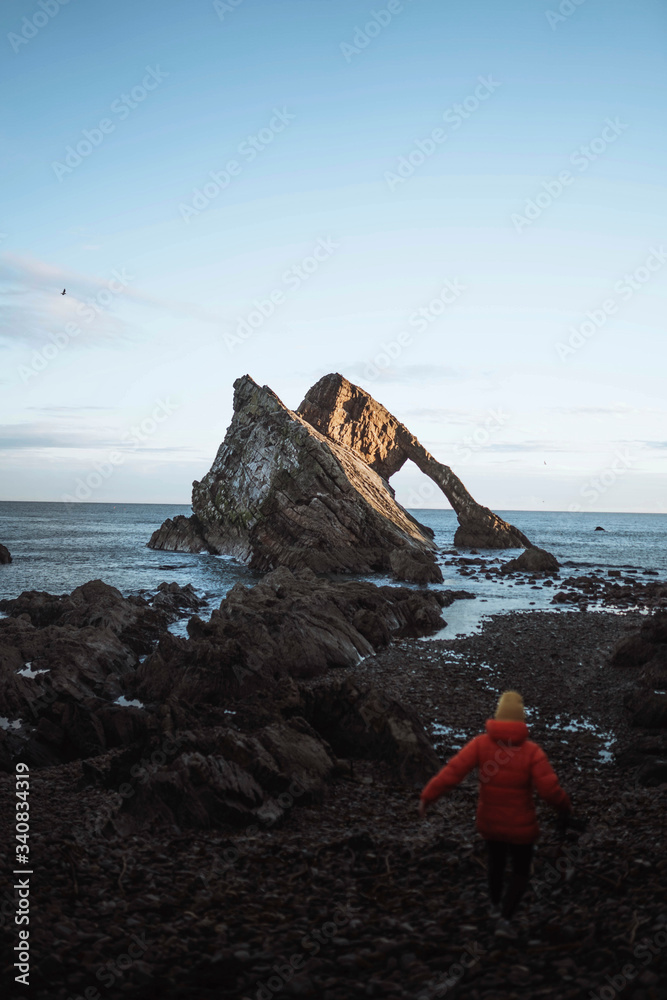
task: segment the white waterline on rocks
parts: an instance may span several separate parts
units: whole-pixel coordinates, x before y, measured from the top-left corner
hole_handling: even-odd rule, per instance
[[[134,699],[129,700],[125,698],[126,697],[122,695],[117,698],[113,704],[118,705],[124,707],[136,707],[142,709],[145,707],[143,703],[138,700]]]
[[[188,637],[187,627],[189,618],[179,619],[168,626],[167,631],[171,634],[175,636],[187,639]]]
[[[458,750],[471,738],[468,731],[445,725],[438,723],[432,723],[433,737],[433,742],[439,744],[444,742],[443,737],[447,737],[450,744],[453,749]]]
[[[5,717],[0,717],[0,728],[5,730],[14,729],[20,729],[22,725],[22,720],[19,719],[11,721]]]
[[[613,761],[612,747],[616,744],[617,740],[614,734],[609,731],[603,729],[586,717],[577,718],[559,714],[554,717],[554,721],[548,728],[561,732],[582,733],[586,732],[594,734],[603,744],[598,750],[598,756],[601,762],[608,763]],[[560,722],[563,718],[566,722]]]
[[[45,668],[34,670],[32,670],[32,662],[29,662],[24,665],[24,667],[18,671],[18,675],[30,678],[33,678],[41,674],[49,672],[49,668]]]

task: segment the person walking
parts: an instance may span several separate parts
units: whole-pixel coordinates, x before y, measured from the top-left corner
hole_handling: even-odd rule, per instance
[[[505,691],[498,701],[495,717],[486,721],[486,732],[471,740],[430,780],[421,793],[418,814],[424,819],[428,806],[455,787],[476,766],[479,770],[480,789],[476,819],[477,829],[488,845],[488,881],[491,904],[489,914],[496,922],[495,934],[516,939],[517,934],[511,920],[529,884],[533,848],[540,832],[535,809],[534,790],[548,803],[564,815],[571,814],[571,803],[541,747],[529,739],[522,696],[517,691]],[[508,854],[512,865],[512,875],[503,898],[504,877]]]

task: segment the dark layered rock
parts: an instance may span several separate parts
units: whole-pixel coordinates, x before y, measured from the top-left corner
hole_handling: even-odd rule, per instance
[[[12,562],[12,557],[9,551],[4,545],[0,544],[0,565],[9,564]]]
[[[152,535],[147,547],[169,551],[186,552],[214,552],[204,537],[205,529],[196,516],[177,515],[175,518],[166,520]]]
[[[378,587],[368,582],[319,580],[309,569],[295,573],[283,567],[268,574],[252,589],[236,583],[207,623],[195,616],[188,624],[189,640],[164,635],[155,653],[139,666],[136,694],[145,703],[170,699],[214,705],[254,690],[272,690],[284,675],[299,678],[318,676],[330,668],[354,665],[395,638],[425,635],[444,627],[441,611],[448,592],[423,592],[401,587]]]
[[[296,412],[330,441],[343,445],[361,456],[386,481],[410,460],[440,488],[457,514],[459,525],[454,540],[456,546],[482,548],[529,548],[533,545],[521,531],[475,501],[460,480],[449,467],[437,461],[408,429],[364,390],[337,373],[324,376],[308,392]]]
[[[609,580],[593,573],[565,579],[562,584],[567,590],[555,594],[553,600],[556,604],[570,602],[585,606],[589,603],[602,604],[608,607],[640,607],[652,610],[667,609],[667,585],[664,581],[654,580],[643,580],[634,575],[621,576],[621,570],[607,570]],[[657,576],[657,571],[645,570],[644,576]]]
[[[123,643],[139,655],[147,653],[173,617],[151,608],[144,598],[136,596],[124,598],[118,590],[99,580],[93,580],[75,589],[71,594],[56,596],[38,591],[23,592],[17,599],[0,601],[0,609],[14,618],[25,614],[36,629],[52,625],[81,629],[89,626],[99,629],[108,629]]]
[[[611,666],[637,668],[644,668],[644,674],[658,680],[663,675],[667,680],[667,612],[657,611],[643,621],[640,628],[618,641],[612,650],[609,660]]]
[[[140,755],[147,761],[149,750],[139,747],[106,761],[106,767],[88,761],[84,768],[84,782],[114,790],[124,785],[126,793],[112,796],[104,813],[114,830],[124,836],[146,827],[199,828],[275,824],[294,806],[321,801],[325,786],[336,775],[352,775],[353,767],[340,758],[381,761],[399,783],[422,784],[441,764],[416,714],[372,686],[359,684],[350,679],[324,678],[318,681],[298,684],[290,680],[278,697],[268,695],[268,712],[274,719],[247,733],[227,726],[181,732],[170,741],[174,753],[147,768],[137,766]]]
[[[150,603],[153,610],[165,611],[172,619],[195,613],[201,608],[204,601],[198,597],[194,587],[190,583],[182,587],[176,582],[168,583],[164,582],[158,585],[157,592]]]
[[[183,733],[178,738],[180,752],[176,758],[150,770],[129,794],[115,796],[110,816],[112,827],[120,834],[127,835],[141,828],[166,826],[178,829],[238,826],[253,822],[268,826],[275,824],[297,803],[306,804],[321,798],[324,787],[335,771],[337,763],[330,749],[304,719],[295,718],[288,722],[278,721],[250,735],[222,728],[200,733]]]
[[[89,756],[145,739],[158,725],[139,706],[128,704],[124,695],[133,684],[140,656],[150,652],[171,621],[197,610],[202,604],[191,586],[162,583],[150,604],[144,597],[123,598],[118,590],[96,579],[68,594],[57,596],[42,592],[23,592],[17,599],[0,601],[2,610],[11,616],[0,620],[0,713],[13,724],[7,736],[9,752],[35,767],[43,767]]]
[[[231,555],[260,573],[282,566],[295,569],[306,567],[320,573],[392,571],[391,556],[395,550],[405,550],[411,557],[400,566],[404,578],[409,579],[412,564],[420,581],[441,582],[442,574],[435,560],[432,533],[396,503],[381,477],[351,450],[328,440],[297,414],[289,410],[268,387],[259,387],[248,375],[234,382],[234,416],[209,473],[193,485],[192,504],[195,519],[189,523],[169,521],[154,533],[148,544],[153,549],[169,548],[177,534],[180,548],[187,547],[188,532],[192,534],[190,551],[207,551]]]
[[[667,783],[667,759],[656,759],[646,761],[638,770],[636,777],[636,784],[641,787],[656,787]]]
[[[298,708],[313,726],[328,742],[338,756],[346,758],[361,758],[384,761],[399,780],[422,784],[440,769],[441,763],[416,713],[373,686],[360,684],[351,678],[326,677],[312,684],[302,685]]]
[[[667,692],[657,693],[653,691],[641,688],[626,697],[625,706],[628,712],[630,724],[634,727],[649,729],[661,729],[667,727]]]
[[[552,554],[541,548],[534,546],[527,549],[518,557],[505,563],[501,568],[501,572],[506,573],[521,572],[535,574],[555,574],[559,571],[560,565],[557,560]]]
[[[652,729],[667,728],[667,612],[658,611],[644,621],[639,629],[618,641],[612,651],[608,661],[610,667],[630,669],[634,671],[634,687],[625,697],[625,706],[631,726]]]
[[[120,681],[133,673],[138,663],[137,655],[109,629],[89,626],[77,629],[70,626],[49,625],[43,628],[35,628],[26,617],[0,619],[0,715],[13,719],[19,716],[28,722],[40,716],[39,706],[48,701],[51,696],[66,696],[75,702],[94,697],[117,698],[124,692]]]
[[[47,766],[100,752],[126,738],[127,725],[118,718],[106,720],[102,710],[109,709],[113,715],[120,716],[132,710],[120,707],[111,709],[111,704],[122,695],[124,686],[137,668],[138,656],[107,627],[47,625],[39,629],[32,625],[27,615],[0,620],[0,714],[21,726],[10,734],[13,753],[33,767]]]

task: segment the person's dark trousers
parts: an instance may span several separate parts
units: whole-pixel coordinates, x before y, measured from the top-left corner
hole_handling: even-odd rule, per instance
[[[506,920],[512,917],[529,884],[533,848],[533,844],[516,844],[498,841],[487,841],[488,853],[488,872],[489,890],[492,903],[498,907],[501,899],[508,853],[511,859],[512,873],[502,904],[502,915]]]

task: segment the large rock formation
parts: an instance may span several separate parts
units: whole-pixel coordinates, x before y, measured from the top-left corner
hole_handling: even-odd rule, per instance
[[[421,785],[440,769],[441,763],[428,738],[421,722],[414,711],[391,698],[378,688],[362,684],[350,677],[341,678],[333,676],[300,685],[297,709],[340,757],[381,760],[392,767],[399,778],[408,782],[415,782]]]
[[[543,574],[552,575],[558,572],[560,565],[555,557],[544,549],[534,546],[525,550],[520,556],[505,563],[501,568],[501,573],[507,574],[515,572],[522,572],[534,574]]]
[[[0,620],[0,716],[6,717],[8,727],[4,740],[6,752],[37,768],[96,754],[144,738],[156,724],[142,709],[124,697],[134,680],[140,656],[150,652],[171,622],[198,609],[201,603],[190,586],[181,588],[176,584],[161,584],[151,603],[139,596],[124,598],[119,591],[97,579],[75,589],[71,594],[55,596],[44,592],[24,592],[16,599],[0,601],[0,610],[9,616]]]
[[[388,479],[410,459],[438,485],[458,515],[459,525],[454,538],[455,545],[484,548],[533,548],[529,539],[519,530],[476,502],[449,467],[438,462],[402,424],[367,393],[338,374],[329,374],[311,388],[296,412],[288,410],[268,387],[259,387],[248,375],[234,382],[234,417],[209,473],[192,487],[193,516],[168,519],[149,540],[149,548],[228,554],[261,572],[284,566],[295,569],[307,567],[317,572],[389,572],[398,580],[420,583],[441,582],[442,574],[434,559],[433,533],[396,502]]]
[[[663,729],[667,727],[667,612],[657,611],[643,622],[640,628],[618,642],[612,651],[609,661],[610,667],[635,668],[634,686],[625,696],[624,702],[631,726],[650,729]]]
[[[153,655],[142,663],[137,674],[136,697],[147,703],[170,700],[182,703],[224,706],[232,699],[253,691],[271,692],[283,677],[306,678],[318,676],[331,668],[353,666],[396,638],[422,636],[445,626],[440,609],[447,601],[447,591],[418,591],[405,587],[377,587],[370,582],[318,580],[309,569],[295,573],[283,567],[268,574],[252,589],[236,583],[207,623],[195,616],[188,623],[189,640],[166,634]]]
[[[294,804],[307,804],[322,797],[325,783],[332,777],[337,763],[329,748],[304,719],[295,718],[288,723],[279,720],[249,736],[224,727],[197,733],[183,732],[173,741],[181,752],[174,760],[150,769],[135,788],[132,784],[133,767],[128,768],[124,778],[133,794],[112,796],[106,814],[117,832],[125,836],[148,826],[152,829],[163,824],[177,829],[237,826],[252,822],[271,826],[284,816]]]
[[[484,548],[529,548],[533,545],[522,532],[476,502],[450,468],[437,461],[410,432],[407,428],[365,391],[338,374],[329,374],[320,379],[307,393],[297,412],[325,437],[356,452],[387,482],[409,459],[440,488],[457,514],[459,523],[453,543],[458,546]]]
[[[0,544],[0,565],[5,564],[10,564],[12,561],[12,557],[9,551],[5,545]]]
[[[320,676],[332,668],[354,666],[395,639],[427,635],[445,626],[440,610],[468,593],[392,586],[378,587],[367,581],[318,579],[310,569],[294,572],[280,566],[251,588],[236,584],[207,622],[196,614],[202,603],[190,586],[162,583],[152,595],[123,597],[118,590],[96,579],[65,595],[26,591],[16,599],[0,601],[0,609],[9,616],[0,619],[0,717],[5,717],[7,729],[0,729],[0,771],[11,769],[11,759],[21,759],[34,768],[46,767],[147,741],[158,732],[225,723],[239,698],[254,699],[262,714],[286,685]],[[179,617],[189,617],[188,640],[172,634],[167,627]]]
[[[337,775],[354,775],[354,760],[380,760],[399,782],[420,787],[441,765],[417,714],[379,690],[349,678],[324,677],[313,682],[288,683],[281,699],[269,692],[260,696],[268,716],[261,726],[251,725],[251,733],[238,728],[244,713],[234,712],[234,724],[180,731],[165,743],[165,752],[153,755],[146,744],[137,744],[114,757],[83,762],[83,782],[114,791],[122,786],[126,794],[112,794],[93,821],[98,834],[109,826],[124,837],[146,827],[206,828],[246,825],[272,826],[294,807],[320,801],[328,782]]]
[[[209,473],[192,487],[193,517],[169,520],[150,538],[149,548],[202,551],[231,555],[262,573],[280,566],[296,569],[306,567],[318,572],[390,572],[398,579],[420,583],[441,582],[443,576],[435,561],[432,532],[396,503],[382,476],[355,450],[326,438],[306,420],[288,409],[268,387],[259,387],[248,375],[234,382],[234,416]]]

